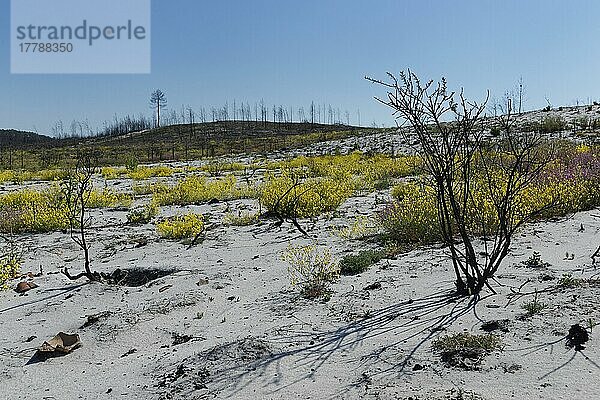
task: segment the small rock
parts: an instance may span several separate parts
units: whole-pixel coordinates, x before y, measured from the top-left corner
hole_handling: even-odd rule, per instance
[[[380,282],[376,282],[363,288],[363,290],[367,291],[374,290],[378,290],[382,288],[382,286]]]
[[[505,333],[509,331],[508,326],[509,322],[508,318],[503,320],[496,320],[488,321],[482,324],[480,328],[482,330],[489,333],[494,331],[499,330]]]
[[[190,335],[183,334],[179,334],[175,332],[172,333],[172,338],[173,340],[172,345],[175,346],[183,344],[189,342],[189,341],[194,339],[194,337]]]
[[[208,279],[202,278],[200,278],[196,284],[198,285],[196,286],[200,286],[207,285],[209,283]]]
[[[486,304],[486,306],[484,307],[489,308],[500,308],[500,305],[496,304]]]
[[[504,373],[508,373],[513,374],[518,371],[522,369],[522,365],[518,364],[512,364],[510,365],[504,364],[499,365],[501,366],[504,372]]]
[[[34,288],[38,288],[37,284],[36,284],[32,282],[28,282],[22,281],[23,282],[19,282],[16,287],[15,290],[17,293],[24,293]]]
[[[103,311],[103,312],[91,315],[87,315],[86,317],[86,321],[80,328],[80,329],[84,329],[95,324],[100,321],[100,320],[109,316],[110,316],[111,312],[109,311]]]
[[[161,293],[167,290],[172,287],[174,286],[170,284],[169,284],[164,286],[160,288],[159,289],[159,293]]]
[[[121,358],[123,358],[133,354],[138,351],[137,350],[136,348],[135,348],[133,348],[129,350],[125,353],[121,355]]]

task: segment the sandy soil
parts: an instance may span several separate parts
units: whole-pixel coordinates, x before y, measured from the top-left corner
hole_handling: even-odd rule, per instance
[[[57,272],[60,267],[81,268],[81,256],[66,234],[60,233],[22,237],[22,241],[29,249],[25,269],[37,272],[42,265],[44,275],[33,279],[40,286],[23,296],[10,291],[0,293],[1,348],[0,353],[0,398],[18,399],[139,399],[202,399],[206,398],[265,399],[368,399],[521,398],[534,399],[595,398],[600,370],[600,351],[594,329],[586,349],[577,353],[564,345],[570,325],[600,320],[598,305],[599,284],[590,283],[571,288],[557,287],[557,279],[567,272],[578,278],[597,276],[589,257],[600,242],[600,219],[598,211],[580,213],[568,219],[531,225],[515,241],[512,252],[493,284],[498,294],[487,293],[475,304],[451,298],[452,273],[446,251],[436,246],[415,249],[392,260],[383,260],[361,275],[340,278],[328,303],[306,300],[289,283],[286,264],[279,257],[289,243],[316,243],[330,248],[338,256],[370,245],[362,241],[349,242],[338,237],[331,228],[349,223],[359,212],[367,215],[379,207],[378,194],[350,199],[333,218],[305,223],[312,238],[304,238],[286,224],[280,230],[267,223],[245,228],[214,226],[203,243],[193,246],[158,239],[152,225],[133,227],[123,225],[125,212],[102,212],[94,215],[105,227],[92,233],[94,267],[102,272],[132,268],[163,270],[166,275],[137,287],[71,282]],[[430,346],[436,336],[461,331],[481,333],[482,323],[497,319],[505,329],[494,332],[502,337],[503,349],[486,356],[478,370],[466,370],[446,365]],[[37,347],[60,331],[79,334],[84,346],[63,357],[38,362],[33,357]],[[539,300],[549,305],[540,314],[525,318],[521,304],[534,296],[520,296],[537,290]],[[248,201],[189,207],[217,218],[228,208]],[[550,267],[534,269],[519,265],[537,250]],[[374,290],[364,288],[378,282]]]

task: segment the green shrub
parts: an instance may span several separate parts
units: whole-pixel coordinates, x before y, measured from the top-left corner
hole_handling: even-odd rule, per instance
[[[546,268],[550,266],[550,264],[546,262],[542,261],[540,253],[536,251],[534,251],[532,255],[524,262],[523,263],[524,266],[531,268]]]
[[[135,156],[132,156],[128,157],[125,163],[125,167],[127,171],[135,171],[138,167],[139,163],[136,157]]]
[[[340,262],[340,271],[342,275],[355,275],[366,271],[369,267],[383,259],[385,256],[385,252],[374,250],[364,250],[355,255],[346,255]]]
[[[583,285],[584,281],[583,279],[573,277],[572,274],[563,274],[563,275],[558,281],[558,285],[565,288],[570,288],[579,287]]]
[[[538,128],[541,132],[546,133],[552,133],[566,130],[566,123],[564,119],[558,116],[554,117],[548,116],[543,119]]]

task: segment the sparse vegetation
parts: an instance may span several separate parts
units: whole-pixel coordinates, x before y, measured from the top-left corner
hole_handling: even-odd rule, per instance
[[[64,169],[60,169],[57,168],[53,169],[44,169],[36,171],[28,171],[24,170],[20,171],[12,170],[0,170],[0,183],[5,182],[22,183],[26,181],[58,181],[66,178],[69,172]]]
[[[67,198],[67,194],[64,190],[64,184],[69,182],[69,178],[49,188],[40,190],[25,189],[0,195],[0,212],[7,217],[0,220],[0,232],[9,233],[19,233],[28,232],[41,233],[67,229],[69,225],[68,205],[71,200]],[[128,207],[132,201],[131,195],[119,193],[109,189],[105,189],[101,191],[91,188],[86,196],[86,209],[121,207]],[[73,192],[69,196],[76,196]]]
[[[230,226],[247,226],[255,224],[258,220],[259,214],[255,212],[241,211],[241,210],[236,213],[228,213],[224,216],[223,221],[224,224]]]
[[[478,369],[480,364],[486,355],[501,348],[501,338],[492,334],[477,335],[466,332],[446,335],[433,341],[432,345],[433,349],[441,354],[443,361],[452,366],[468,369]]]
[[[19,275],[22,259],[22,251],[14,241],[4,237],[0,238],[3,242],[3,243],[0,249],[0,290],[8,288],[7,284],[9,280],[13,279]]]
[[[353,189],[349,177],[336,179],[332,178],[306,178],[304,174],[288,171],[277,177],[272,175],[268,176],[266,181],[260,188],[259,200],[261,205],[282,223],[286,220],[290,220],[303,233],[307,233],[299,226],[298,218],[314,217],[335,209],[352,195]]]
[[[558,280],[558,284],[560,287],[567,288],[573,288],[582,286],[584,284],[584,280],[579,278],[575,278],[572,274],[563,274],[563,276]]]
[[[110,189],[103,189],[102,191],[92,190],[88,200],[87,207],[91,209],[103,208],[120,207],[125,208],[130,206],[133,200],[129,194],[116,192]]]
[[[298,246],[294,246],[290,245],[281,257],[289,264],[288,270],[290,277],[290,281],[293,286],[300,286],[302,295],[310,299],[325,298],[330,294],[330,284],[337,279],[340,272],[339,265],[333,258],[328,249],[319,249],[316,245]]]
[[[376,225],[376,221],[374,221],[370,218],[365,216],[358,216],[351,222],[349,226],[344,227],[338,230],[338,235],[342,238],[348,240],[359,240],[374,235],[379,231]]]
[[[592,318],[588,318],[586,321],[586,328],[589,330],[590,334],[593,333],[593,329],[597,326],[597,322],[593,319]]]
[[[541,132],[545,134],[563,131],[566,129],[566,123],[563,118],[559,117],[546,116],[543,120],[539,123],[538,128]]]
[[[130,178],[134,180],[143,180],[148,179],[152,177],[168,177],[172,176],[175,171],[174,169],[163,165],[151,167],[136,167],[132,170],[128,170],[127,175]]]
[[[158,206],[155,202],[152,201],[148,203],[131,209],[127,215],[127,219],[128,223],[135,224],[142,224],[149,223],[153,218],[157,216],[160,210]]]
[[[529,268],[546,268],[551,267],[549,263],[543,261],[539,252],[535,251],[534,251],[532,255],[524,262],[523,261],[523,265]]]
[[[139,166],[135,165],[129,166],[123,167],[103,167],[100,172],[105,179],[112,179],[127,178],[135,180],[145,180],[154,177],[171,177],[177,170],[168,166],[163,165],[153,166]]]
[[[538,295],[536,292],[534,297],[531,301],[525,302],[521,305],[521,308],[526,311],[526,315],[528,316],[532,316],[540,313],[545,309],[549,306],[548,305],[538,300]]]
[[[511,218],[511,224],[519,225],[528,220],[554,217],[592,208],[600,204],[600,181],[597,174],[600,169],[600,163],[595,152],[589,148],[568,146],[562,150],[562,155],[543,169],[537,181],[514,197],[514,208]],[[438,207],[434,189],[424,179],[402,183],[392,189],[393,202],[379,214],[382,226],[390,237],[401,242],[431,243],[442,240],[442,232],[438,217]],[[486,177],[474,171],[472,181],[473,193],[465,221],[467,232],[475,236],[485,236],[499,228],[500,221],[497,216],[496,203],[498,193],[487,188]],[[493,182],[501,187],[505,176],[494,174]],[[529,218],[541,204],[545,205],[534,218]],[[458,230],[458,223],[453,219],[451,223],[454,230]],[[544,266],[543,262],[538,267]]]

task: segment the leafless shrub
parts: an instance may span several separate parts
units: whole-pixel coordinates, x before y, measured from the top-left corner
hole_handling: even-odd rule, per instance
[[[487,98],[481,104],[468,100],[462,91],[458,94],[448,91],[446,80],[422,83],[414,73],[409,70],[400,73],[398,78],[388,72],[388,81],[366,78],[386,88],[387,98],[377,100],[393,109],[396,117],[412,128],[411,132],[406,134],[416,136],[417,149],[423,160],[423,167],[435,192],[440,226],[443,240],[450,250],[455,273],[457,293],[463,295],[476,295],[486,286],[493,290],[487,281],[493,277],[509,250],[514,233],[522,225],[556,204],[552,201],[523,211],[520,207],[519,200],[540,175],[554,153],[538,133],[517,134],[512,128],[512,108],[509,101],[501,120],[501,131],[496,138],[486,138],[484,134],[486,130],[484,114]],[[482,213],[473,213],[479,206],[482,191],[491,201],[491,218],[482,218]],[[485,250],[482,257],[476,250],[473,241],[481,232],[484,237]],[[475,226],[479,229],[469,229]]]
[[[71,275],[66,267],[62,271],[65,276],[72,280],[76,280],[85,277],[92,281],[100,280],[99,274],[91,272],[89,251],[90,247],[86,231],[90,224],[90,218],[87,214],[87,206],[92,192],[93,186],[92,178],[96,171],[97,167],[97,159],[91,152],[83,151],[78,154],[75,166],[66,179],[61,182],[61,191],[64,197],[66,208],[66,216],[68,221],[70,236],[73,241],[80,247],[84,254],[84,271],[74,276]]]

